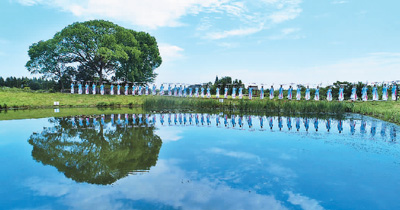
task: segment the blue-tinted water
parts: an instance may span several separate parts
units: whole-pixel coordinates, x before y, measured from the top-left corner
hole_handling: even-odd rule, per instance
[[[400,187],[400,148],[397,142],[398,126],[371,118],[351,114],[342,119],[252,116],[193,114],[141,115],[137,114],[58,118],[0,121],[0,146],[1,188],[0,209],[7,209],[399,209],[398,194]]]

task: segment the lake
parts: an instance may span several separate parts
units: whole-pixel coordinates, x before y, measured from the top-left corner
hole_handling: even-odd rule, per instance
[[[266,116],[227,114],[187,113],[144,114],[129,113],[125,114],[114,114],[0,121],[1,198],[0,209],[198,209],[303,209],[307,210],[330,209],[400,209],[398,194],[400,187],[400,148],[397,135],[400,129],[397,125],[361,115],[349,114],[338,118],[330,116]]]

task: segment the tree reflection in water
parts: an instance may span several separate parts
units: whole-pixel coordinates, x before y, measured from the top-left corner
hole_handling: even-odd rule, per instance
[[[322,136],[325,129],[320,129],[320,124],[325,122],[327,133],[336,127],[339,135],[345,135],[347,130],[345,127],[349,126],[351,135],[357,135],[358,124],[360,124],[359,135],[374,139],[378,128],[376,121],[372,120],[367,124],[363,117],[359,119],[345,118],[334,119],[329,117],[325,119],[316,117],[293,118],[297,130],[292,131],[292,116],[264,116],[215,114],[193,113],[170,113],[166,114],[132,114],[103,116],[91,118],[87,117],[71,118],[51,118],[52,127],[46,128],[40,133],[33,133],[28,141],[33,147],[32,155],[34,159],[46,165],[54,166],[68,177],[78,182],[84,182],[96,184],[110,184],[132,172],[136,172],[149,170],[151,166],[155,166],[162,143],[161,138],[154,133],[158,118],[161,126],[177,126],[182,127],[187,126],[206,127],[210,128],[214,126],[230,129],[237,127],[243,131],[246,123],[249,131],[255,131],[258,126],[260,131],[264,131],[263,126],[264,120],[268,120],[269,126],[271,131],[275,130],[274,125],[278,125],[279,132],[294,132],[300,135],[311,133]],[[381,122],[380,135],[384,141],[396,142],[397,134],[396,126],[387,126],[385,122]],[[309,131],[310,123],[315,127]],[[223,124],[221,124],[220,118],[223,118]],[[284,129],[284,123],[288,129]],[[389,129],[387,138],[387,129]]]
[[[129,124],[117,125],[112,123],[110,118],[102,116],[100,120],[93,118],[78,118],[78,123],[76,123],[74,118],[54,118],[48,119],[54,126],[44,128],[41,133],[33,133],[27,141],[33,146],[32,155],[36,161],[41,162],[45,165],[51,165],[55,167],[67,177],[79,182],[86,182],[92,184],[99,184],[104,185],[111,184],[120,179],[126,176],[131,172],[140,172],[145,171],[156,165],[160,148],[162,144],[161,138],[154,133],[155,126],[133,126],[132,119]],[[82,121],[93,121],[93,123],[82,123]]]

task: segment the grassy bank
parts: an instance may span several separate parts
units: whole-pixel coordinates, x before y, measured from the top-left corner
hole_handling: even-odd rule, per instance
[[[201,109],[210,111],[212,110],[261,113],[310,114],[341,114],[347,112],[358,113],[371,116],[388,121],[400,124],[400,102],[389,101],[367,102],[349,102],[305,101],[271,100],[267,99],[261,100],[257,98],[252,100],[224,99],[222,102],[217,99],[195,98],[181,98],[161,96],[135,96],[85,95],[53,93],[43,93],[24,91],[17,89],[0,89],[0,103],[2,111],[0,120],[11,119],[36,118],[35,116],[47,117],[54,116],[65,116],[78,114],[106,114],[108,113],[97,109],[72,109],[55,114],[53,109],[43,109],[43,113],[30,115],[28,110],[17,116],[6,117],[4,110],[8,109],[25,109],[65,107],[90,107],[111,108],[130,107],[143,108],[149,110],[182,109],[197,110]],[[54,101],[58,101],[61,106],[53,106]],[[111,109],[105,109],[110,111],[110,113],[117,113]],[[127,112],[124,109],[121,113]]]
[[[140,108],[132,108],[134,109],[128,108],[63,108],[58,111],[60,112],[55,112],[54,109],[50,109],[46,108],[47,109],[32,109],[14,110],[0,111],[0,121],[3,120],[29,119],[45,118],[52,117],[63,117],[74,116],[78,115],[83,116],[97,115],[106,114],[115,114],[138,113],[144,113],[144,110]]]
[[[86,95],[55,93],[42,93],[30,91],[24,91],[20,89],[12,88],[13,89],[5,88],[0,88],[0,108],[12,109],[19,108],[50,108],[54,107],[54,102],[59,102],[60,107],[102,107],[109,106],[113,107],[125,106],[140,107],[143,103],[145,97],[143,96],[130,97],[119,95],[121,96],[99,95]]]
[[[358,113],[365,115],[371,116],[376,118],[391,122],[398,124],[400,124],[400,102],[392,101],[378,101],[372,102],[357,102],[353,103],[354,105],[350,111],[349,109],[349,112]]]

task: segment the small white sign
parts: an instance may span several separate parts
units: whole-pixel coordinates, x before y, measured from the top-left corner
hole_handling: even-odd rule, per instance
[[[59,106],[59,102],[54,102],[54,106]]]
[[[223,103],[224,99],[219,99],[219,102]]]

